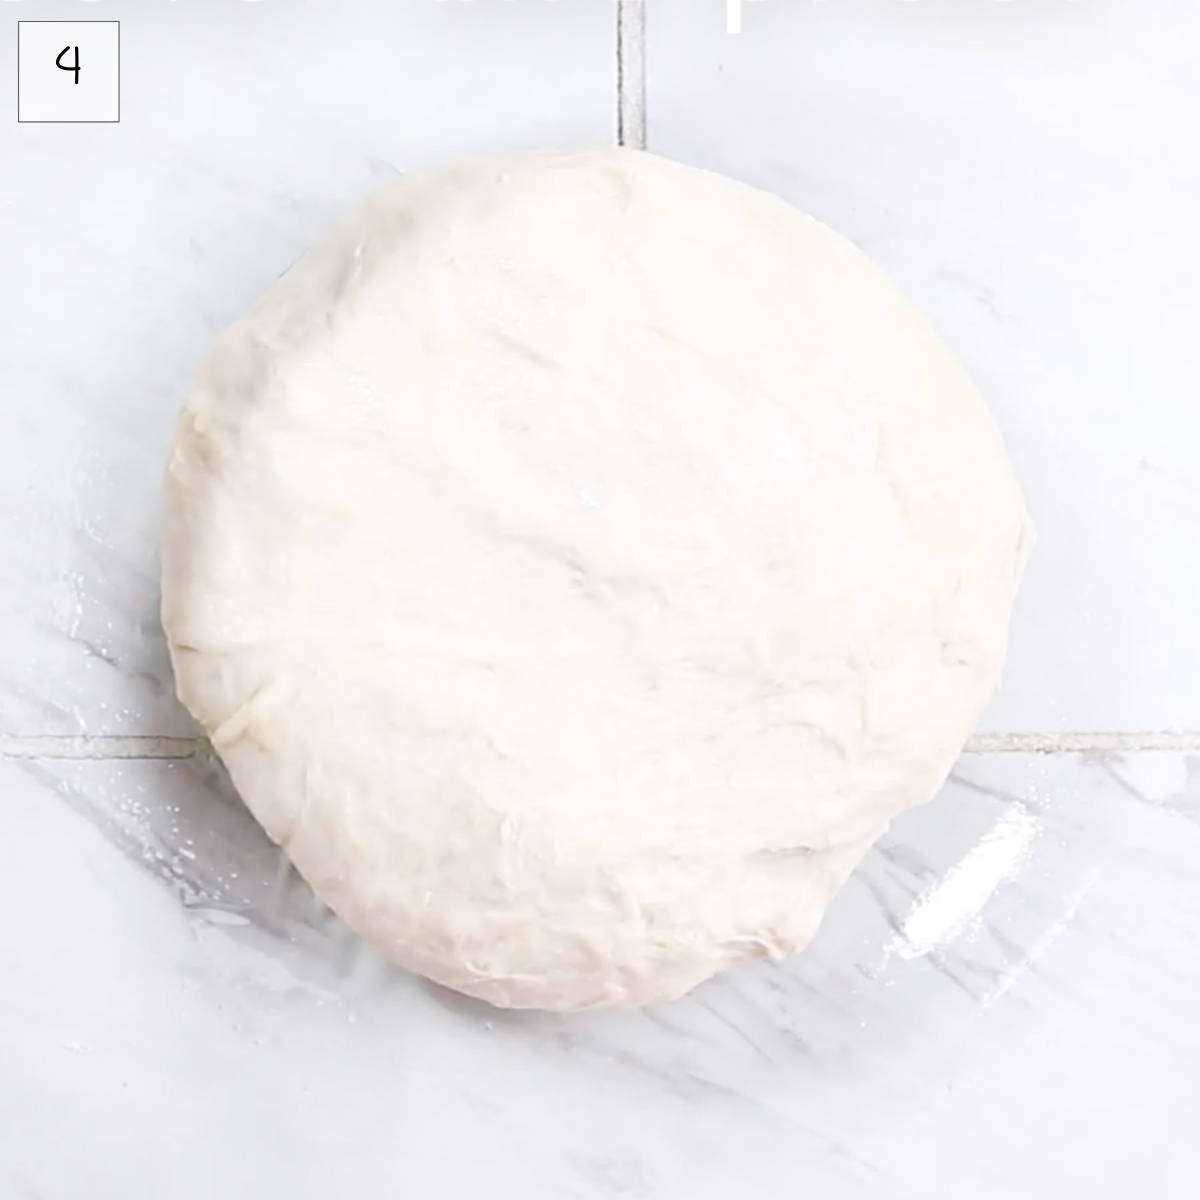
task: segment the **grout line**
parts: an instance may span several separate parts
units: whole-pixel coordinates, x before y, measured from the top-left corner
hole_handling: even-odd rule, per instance
[[[991,733],[976,735],[969,740],[963,752],[968,755],[1169,752],[1200,752],[1200,731],[1149,731],[1141,732],[1057,733]],[[111,735],[56,735],[19,737],[0,735],[0,760],[156,760],[177,761],[192,758],[207,744],[204,738]]]
[[[75,736],[35,736],[19,737],[0,735],[0,759],[33,760],[44,759],[76,760],[181,760],[193,757],[203,744],[203,739],[183,737],[133,736],[118,735],[106,736],[79,735]]]
[[[645,62],[646,40],[646,0],[618,0],[617,15],[617,143],[621,146],[644,150],[647,144],[646,127],[646,77]]]
[[[1148,731],[1140,732],[1053,733],[996,733],[976,735],[969,740],[963,752],[969,754],[986,754],[1117,753],[1162,751],[1175,752],[1200,751],[1200,731]]]

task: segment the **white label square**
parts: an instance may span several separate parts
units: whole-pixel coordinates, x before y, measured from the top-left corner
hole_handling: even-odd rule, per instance
[[[119,21],[18,21],[18,122],[119,122],[120,78]]]

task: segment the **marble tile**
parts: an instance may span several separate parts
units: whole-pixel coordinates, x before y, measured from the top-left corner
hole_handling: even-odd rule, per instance
[[[365,194],[411,168],[472,153],[610,143],[615,125],[614,15],[610,4],[343,0],[322,3],[168,2],[42,0],[0,6],[0,311],[0,733],[179,733],[191,728],[173,701],[157,617],[155,546],[158,485],[176,411],[212,336],[245,308],[321,231]],[[122,119],[119,125],[16,124],[16,19],[90,19],[122,20]]]
[[[1193,214],[1200,209],[1200,139],[1192,48],[1200,34],[1200,9],[1190,0],[1012,3],[983,0],[833,0],[743,0],[743,33],[729,36],[722,0],[648,0],[649,148],[774,190],[846,233],[876,258],[931,315],[994,404],[1039,527],[1041,542],[1019,605],[1006,690],[987,716],[989,730],[1140,730],[1200,727],[1200,407],[1195,394],[1200,371],[1200,251]]]
[[[710,983],[682,1002],[642,1012],[559,1016],[501,1013],[437,990],[377,961],[320,909],[237,805],[213,763],[0,763],[0,1196],[142,1196],[148,1179],[181,1200],[284,1194],[295,1197],[406,1195],[713,1200],[819,1195],[825,1200],[1121,1198],[1145,1193],[1171,1200],[1192,1196],[1200,1154],[1192,1132],[1200,1100],[1200,756],[1144,754],[1125,756],[968,756],[939,800],[899,821],[838,899],[811,951],[782,965],[747,968]]]

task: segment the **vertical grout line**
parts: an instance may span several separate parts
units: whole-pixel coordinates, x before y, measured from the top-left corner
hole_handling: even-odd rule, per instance
[[[645,0],[617,0],[617,145],[638,149],[646,149],[646,5]]]

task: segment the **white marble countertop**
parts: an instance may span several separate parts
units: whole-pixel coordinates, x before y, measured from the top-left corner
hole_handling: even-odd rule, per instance
[[[856,239],[922,303],[983,386],[1002,424],[1042,536],[1019,609],[1007,685],[941,798],[900,821],[838,899],[813,950],[788,964],[739,970],[659,1010],[571,1017],[499,1014],[382,965],[321,912],[238,805],[173,699],[156,613],[156,491],[175,412],[208,342],[336,216],[388,177],[466,152],[611,143],[618,121],[614,0],[355,0],[321,1],[2,0],[0,11],[0,217],[0,1200],[411,1198],[723,1200],[1016,1200],[1195,1196],[1200,1163],[1200,602],[1200,78],[1194,66],[1200,11],[1192,0],[744,0],[742,34],[729,35],[725,0],[647,0],[644,45],[632,20],[623,43],[626,135],[638,137],[643,67],[649,148],[777,190]],[[120,125],[16,124],[16,20],[121,19],[123,116]]]

